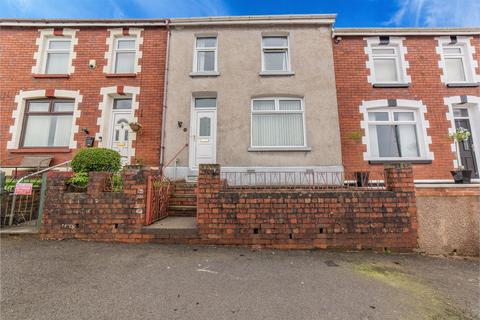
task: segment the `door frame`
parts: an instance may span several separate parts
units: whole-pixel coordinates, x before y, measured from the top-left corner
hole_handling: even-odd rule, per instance
[[[197,116],[198,112],[209,111],[213,112],[212,122],[212,134],[214,142],[213,147],[213,161],[215,164],[217,157],[217,107],[213,108],[195,108],[195,98],[193,98],[191,102],[190,123],[189,146],[189,169],[192,171],[198,171],[198,166],[195,166],[196,150],[196,139],[194,139],[194,135],[196,135],[197,127]]]
[[[479,145],[477,142],[479,137],[476,136],[477,130],[475,122],[473,118],[474,108],[476,107],[480,107],[480,104],[468,103],[464,105],[456,104],[452,106],[452,116],[453,120],[454,130],[456,130],[456,126],[455,119],[466,119],[469,121],[471,137],[472,141],[473,151],[474,160],[478,171],[480,171],[479,163],[480,159],[480,154]],[[454,112],[455,109],[467,109],[468,113],[468,117],[455,117]],[[458,166],[463,165],[462,163],[458,163]],[[461,157],[460,160],[461,162]]]

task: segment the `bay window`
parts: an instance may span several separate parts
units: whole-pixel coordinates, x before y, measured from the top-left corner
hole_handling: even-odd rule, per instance
[[[45,99],[39,100],[30,100],[26,101],[26,109],[24,115],[23,128],[21,142],[21,147],[68,147],[69,145],[72,127],[74,104],[74,100]]]
[[[203,72],[213,72],[217,71],[217,37],[197,37],[195,45],[194,62],[194,72],[202,73]]]
[[[262,72],[286,72],[290,71],[289,52],[288,36],[264,36],[262,39]]]
[[[369,152],[372,158],[393,159],[410,158],[408,159],[420,158],[419,131],[416,112],[408,109],[394,108],[386,109],[374,109],[368,111]]]
[[[252,131],[251,144],[252,148],[281,148],[304,147],[306,143],[304,125],[304,109],[302,99],[294,98],[262,98],[252,100],[252,116],[251,121]]]

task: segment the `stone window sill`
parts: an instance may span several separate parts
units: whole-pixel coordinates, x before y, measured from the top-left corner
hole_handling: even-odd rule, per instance
[[[480,84],[478,83],[449,83],[448,82],[447,87],[452,88],[473,87],[479,87]]]
[[[33,74],[34,79],[35,78],[42,79],[50,79],[66,78],[66,79],[70,78],[70,75],[68,74]]]
[[[263,71],[258,74],[261,76],[291,76],[295,75],[295,73],[290,71]]]
[[[192,72],[188,75],[191,77],[216,77],[220,75],[220,73],[218,72]]]
[[[249,147],[247,152],[309,152],[311,151],[311,147],[294,147],[288,148],[283,147],[276,148],[278,147],[272,147],[268,148],[264,147]]]
[[[410,87],[410,84],[408,83],[376,83],[372,85],[374,86],[372,87],[377,88],[406,88]]]
[[[11,150],[8,151],[11,153],[70,153],[72,150],[69,148],[60,147],[58,148],[50,148],[46,147],[48,148],[22,148]]]
[[[399,163],[403,163],[422,164],[431,164],[433,160],[429,160],[419,159],[417,160],[369,160],[368,163],[373,165],[380,164]]]
[[[110,78],[134,78],[138,75],[135,73],[110,73],[105,75],[107,76],[105,77]]]

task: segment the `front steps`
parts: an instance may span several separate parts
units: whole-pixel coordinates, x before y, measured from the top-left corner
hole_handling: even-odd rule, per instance
[[[172,195],[170,196],[168,206],[168,217],[196,217],[197,201],[196,190],[196,183],[187,182],[181,181],[183,182],[176,182],[174,183]]]
[[[151,242],[164,243],[181,243],[185,244],[190,243],[195,243],[199,242],[199,236],[195,217],[178,217],[170,216],[163,219],[143,228],[143,233],[153,235]]]

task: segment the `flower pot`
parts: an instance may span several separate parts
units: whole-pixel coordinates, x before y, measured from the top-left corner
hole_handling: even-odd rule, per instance
[[[355,172],[356,186],[359,187],[364,187],[368,186],[369,178],[369,172]]]
[[[142,128],[142,125],[141,124],[136,122],[134,124],[133,122],[129,124],[129,125],[133,132],[137,132],[141,130],[140,129]]]
[[[452,177],[454,178],[454,182],[457,184],[466,184],[471,183],[471,180],[472,170],[460,170],[456,171],[451,171]]]

